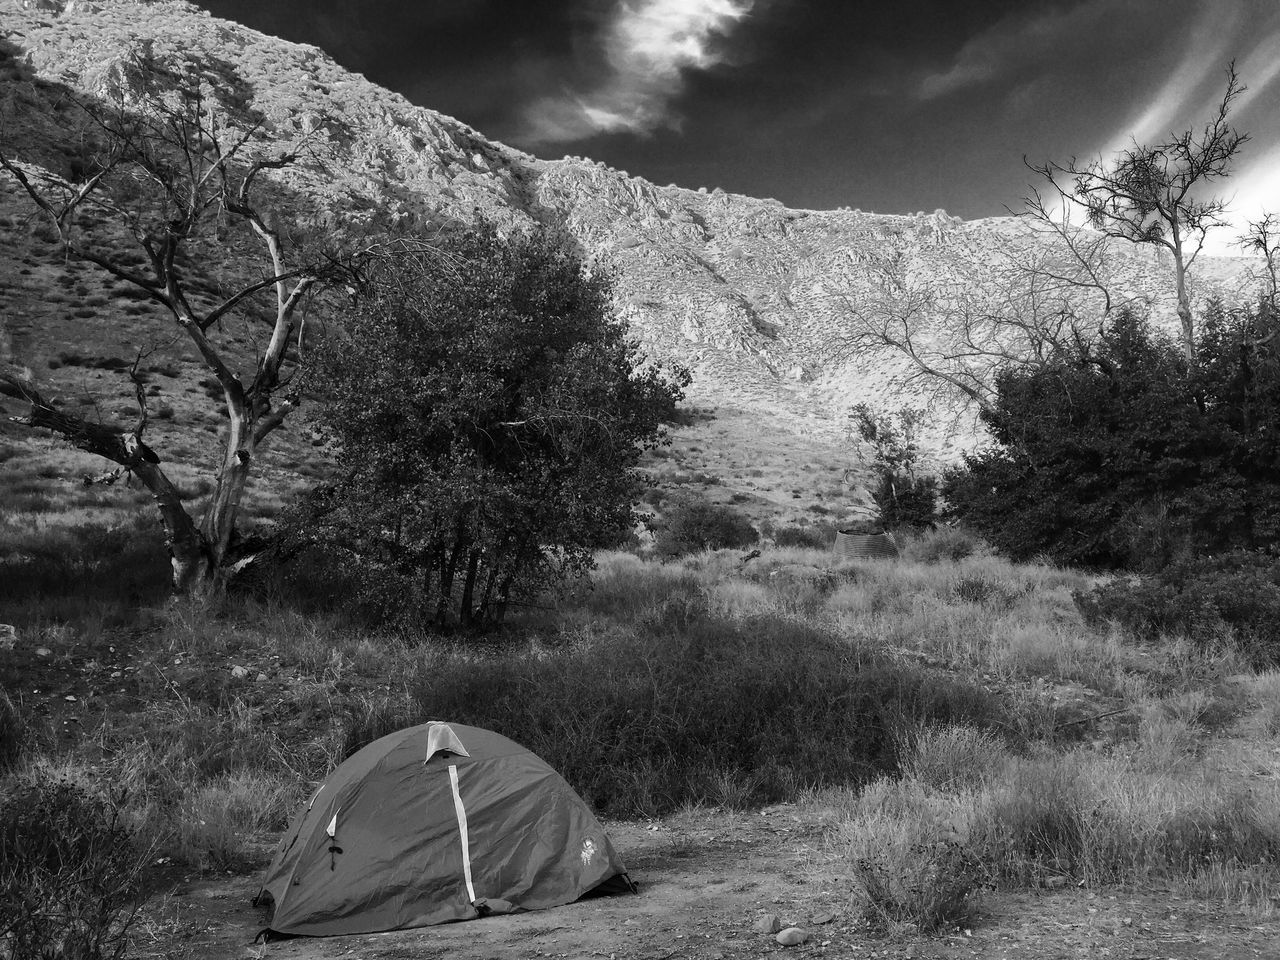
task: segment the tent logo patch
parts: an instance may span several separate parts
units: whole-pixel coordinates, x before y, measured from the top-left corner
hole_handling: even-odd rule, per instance
[[[590,838],[586,838],[583,842],[580,856],[584,866],[590,864],[596,852],[597,848],[595,842]]]

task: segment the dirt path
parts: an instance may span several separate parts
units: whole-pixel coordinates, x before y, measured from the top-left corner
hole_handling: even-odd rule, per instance
[[[849,907],[848,887],[838,861],[824,843],[821,821],[787,806],[750,814],[696,813],[657,823],[613,823],[608,829],[633,876],[641,885],[641,895],[596,899],[551,910],[372,936],[293,940],[254,946],[252,937],[265,923],[265,915],[247,903],[256,891],[257,876],[197,882],[154,905],[145,923],[140,955],[190,960],[265,957],[287,960],[369,960],[605,958],[609,960],[730,960],[768,956],[951,959],[965,958],[1109,958],[1119,960],[1280,960],[1280,918],[1259,919],[1158,891],[1127,891],[988,894],[971,929],[938,937],[889,940],[872,936]],[[767,911],[810,932],[808,943],[787,949],[751,927]]]

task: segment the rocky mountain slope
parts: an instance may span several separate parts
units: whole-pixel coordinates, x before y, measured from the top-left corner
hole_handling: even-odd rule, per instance
[[[850,308],[865,292],[865,262],[896,257],[918,276],[954,277],[956,263],[980,264],[1037,241],[1013,218],[963,222],[942,212],[889,217],[853,210],[792,210],[776,201],[651,183],[583,158],[539,159],[488,139],[460,122],[419,106],[340,68],[322,50],[262,35],[177,0],[0,0],[0,28],[8,58],[0,63],[5,149],[57,168],[66,128],[24,90],[34,76],[93,96],[116,96],[129,82],[129,65],[145,55],[205,79],[228,115],[247,125],[256,122],[281,145],[302,145],[306,161],[286,173],[289,187],[344,212],[381,210],[469,220],[481,215],[510,225],[534,220],[565,225],[587,250],[617,266],[619,307],[652,355],[684,362],[695,373],[694,401],[742,408],[789,432],[838,440],[848,406],[863,399],[887,408],[920,400],[901,380],[906,366],[895,356],[838,349]],[[1117,284],[1152,300],[1157,313],[1168,310],[1169,268],[1149,252],[1119,249]],[[938,427],[934,449],[944,457],[973,437],[962,418]],[[1241,266],[1209,264],[1204,292],[1240,285]],[[38,336],[27,336],[28,351],[39,348]]]

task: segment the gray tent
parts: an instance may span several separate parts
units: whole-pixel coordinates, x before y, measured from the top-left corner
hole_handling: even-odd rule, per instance
[[[340,765],[296,817],[275,854],[257,899],[274,903],[268,935],[332,935],[366,933],[429,925],[518,909],[531,910],[566,904],[589,894],[636,890],[600,824],[568,784],[541,759],[507,738],[480,728],[434,722],[395,732],[361,749]]]

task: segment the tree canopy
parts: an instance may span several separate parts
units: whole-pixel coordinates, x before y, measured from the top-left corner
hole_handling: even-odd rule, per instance
[[[1009,370],[997,377],[997,399],[981,415],[995,443],[946,477],[945,493],[953,512],[1012,556],[1023,558],[1044,554],[1065,563],[1157,569],[1179,556],[1203,555],[1234,547],[1252,549],[1274,544],[1280,536],[1280,362],[1274,350],[1280,317],[1268,300],[1256,306],[1231,311],[1215,304],[1202,318],[1195,359],[1188,361],[1179,345],[1151,330],[1139,315],[1121,311],[1095,343],[1084,343],[1035,370]]]
[[[415,252],[374,266],[341,336],[329,339],[313,385],[329,398],[323,407],[322,427],[337,449],[339,477],[316,493],[308,513],[308,534],[330,539],[368,565],[372,579],[397,583],[396,593],[427,619],[471,625],[500,620],[509,604],[590,565],[593,548],[621,536],[635,521],[632,508],[641,480],[635,468],[643,448],[662,442],[663,428],[689,379],[685,371],[646,365],[612,311],[610,275],[586,266],[566,241],[545,231],[503,236],[490,225],[454,238],[443,254]]]

